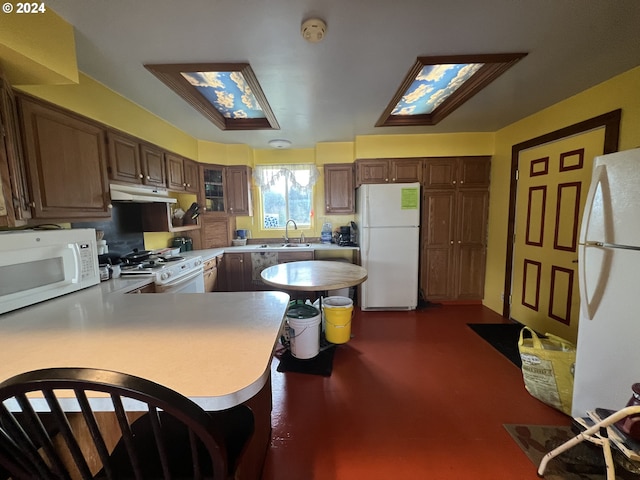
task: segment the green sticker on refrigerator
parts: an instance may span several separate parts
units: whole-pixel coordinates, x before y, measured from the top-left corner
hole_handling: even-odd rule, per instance
[[[418,209],[419,203],[419,188],[401,188],[401,209]]]

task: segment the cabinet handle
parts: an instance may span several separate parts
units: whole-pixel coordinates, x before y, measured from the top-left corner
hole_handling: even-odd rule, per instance
[[[150,180],[150,176],[148,174],[146,177],[147,180]]]
[[[454,243],[454,241],[450,241],[450,244],[453,245]]]
[[[35,202],[30,202],[29,205],[29,207],[33,208],[37,207],[36,206]]]
[[[461,244],[461,243],[460,239],[457,243],[460,244]]]
[[[388,182],[390,180],[387,178],[385,178],[385,182]]]
[[[456,183],[455,179],[452,183],[452,184],[456,184]]]
[[[392,178],[392,182],[395,182],[396,180],[396,178]]]
[[[183,187],[186,187],[188,185],[185,183],[183,183]]]
[[[190,188],[192,186],[188,183],[187,182],[186,187]]]
[[[464,182],[465,181],[461,180],[460,184],[464,184]]]
[[[109,209],[112,209],[113,207],[113,206],[111,203],[107,205],[108,210]]]
[[[144,178],[144,175],[143,174],[139,174],[139,178],[142,179]]]

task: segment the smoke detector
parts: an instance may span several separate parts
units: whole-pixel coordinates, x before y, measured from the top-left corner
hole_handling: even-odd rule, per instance
[[[326,31],[327,26],[323,20],[313,18],[307,20],[302,23],[301,30],[302,37],[309,42],[314,43],[320,42],[324,38]]]

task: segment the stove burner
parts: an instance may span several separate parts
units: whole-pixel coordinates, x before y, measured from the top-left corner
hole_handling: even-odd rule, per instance
[[[165,262],[170,262],[184,260],[184,257],[178,256],[171,256],[167,257],[161,257],[163,258]]]

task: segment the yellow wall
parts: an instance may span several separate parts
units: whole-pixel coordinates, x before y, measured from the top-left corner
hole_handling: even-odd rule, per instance
[[[10,83],[14,85],[43,84],[62,84],[78,82],[78,74],[75,50],[75,40],[73,27],[51,10],[47,9],[45,13],[31,14],[4,13],[0,15],[0,56],[2,67]],[[15,6],[15,1],[10,3]]]
[[[25,92],[78,113],[92,119],[126,132],[174,152],[196,160],[198,153],[198,143],[196,139],[101,84],[90,77],[80,73],[80,79],[78,84],[65,85],[49,85],[27,86],[17,87]]]
[[[394,135],[385,135],[381,130],[380,135],[370,136],[357,136],[355,143],[355,158],[359,159],[366,158],[385,158],[435,156],[460,156],[491,155],[494,150],[494,133],[462,133],[440,134]]]
[[[626,150],[640,145],[640,97],[638,90],[640,84],[640,66],[623,74],[552,106],[496,132],[495,152],[492,161],[487,261],[484,305],[502,314],[502,303],[500,297],[504,287],[505,274],[507,235],[507,228],[511,159],[511,149],[513,145],[614,110],[622,108],[622,114],[619,150]]]

